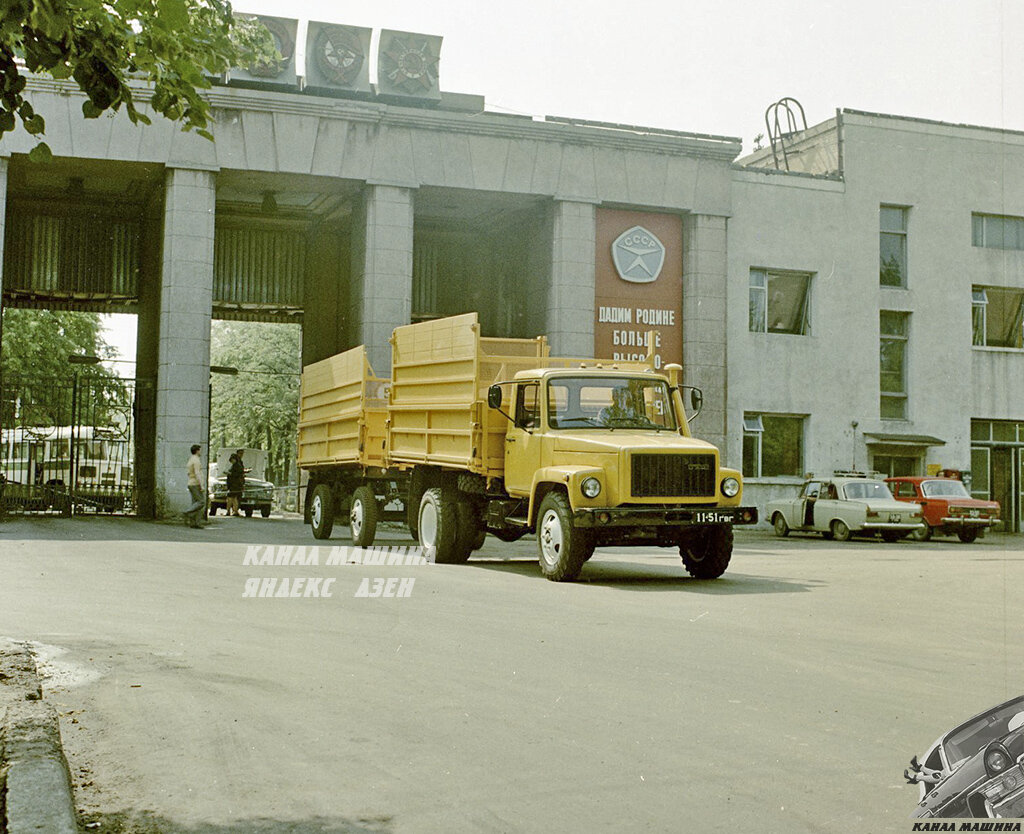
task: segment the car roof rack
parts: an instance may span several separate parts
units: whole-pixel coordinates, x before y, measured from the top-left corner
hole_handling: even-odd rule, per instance
[[[874,471],[867,472],[850,470],[833,470],[833,477],[847,477],[871,479],[881,479],[885,477],[885,474],[880,472]]]

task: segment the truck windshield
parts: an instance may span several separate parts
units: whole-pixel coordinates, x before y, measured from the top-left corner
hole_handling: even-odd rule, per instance
[[[677,427],[668,386],[663,380],[631,377],[559,377],[549,380],[547,388],[548,423],[551,428],[641,429],[659,431],[674,431]]]

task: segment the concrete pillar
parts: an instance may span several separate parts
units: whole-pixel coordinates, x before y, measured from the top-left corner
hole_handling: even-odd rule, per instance
[[[203,461],[207,464],[209,397],[210,334],[213,280],[215,200],[215,176],[214,172],[183,169],[168,169],[166,176],[156,395],[156,478],[159,509],[168,514],[182,511],[189,502],[186,468],[190,445],[197,443],[203,446]]]
[[[727,430],[726,418],[727,366],[726,290],[727,278],[726,217],[706,215],[686,215],[683,222],[683,295],[682,299],[683,383],[701,388],[704,393],[704,407],[691,427],[697,436],[714,444],[719,448],[723,465],[739,465],[741,449],[726,448]]]
[[[550,342],[552,356],[591,357],[594,350],[594,319],[596,236],[596,208],[592,203],[556,201],[553,208],[552,225],[551,276],[547,305],[546,332]]]
[[[366,344],[371,364],[378,376],[390,376],[391,351],[389,341],[394,327],[411,322],[412,309],[413,237],[414,217],[413,202],[414,190],[408,187],[368,184],[353,216],[351,235],[351,289],[349,301],[352,345]]]

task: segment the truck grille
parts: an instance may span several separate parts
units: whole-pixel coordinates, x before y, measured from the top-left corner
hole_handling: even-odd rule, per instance
[[[633,497],[713,496],[715,492],[715,456],[703,454],[633,454],[631,468],[631,492]]]

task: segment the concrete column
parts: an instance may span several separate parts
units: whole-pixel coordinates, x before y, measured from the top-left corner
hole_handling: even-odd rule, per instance
[[[197,443],[203,446],[203,461],[207,463],[209,396],[210,336],[213,278],[215,200],[215,174],[208,171],[169,169],[166,174],[156,397],[156,479],[159,507],[165,514],[183,511],[189,501],[186,468],[190,445]]]
[[[362,199],[353,215],[351,246],[351,289],[349,301],[352,345],[366,344],[371,364],[378,376],[390,376],[391,351],[389,341],[394,327],[411,322],[412,309],[413,237],[414,217],[413,202],[414,190],[407,187],[367,184]]]
[[[592,203],[556,201],[553,208],[552,225],[551,276],[547,305],[546,332],[550,342],[552,356],[591,357],[594,350],[594,317],[596,237],[596,208]]]
[[[704,393],[704,407],[691,427],[697,436],[714,444],[719,448],[723,465],[739,464],[741,449],[726,448],[727,432],[727,356],[726,297],[727,273],[726,217],[706,215],[686,215],[683,222],[683,383],[701,388]]]

